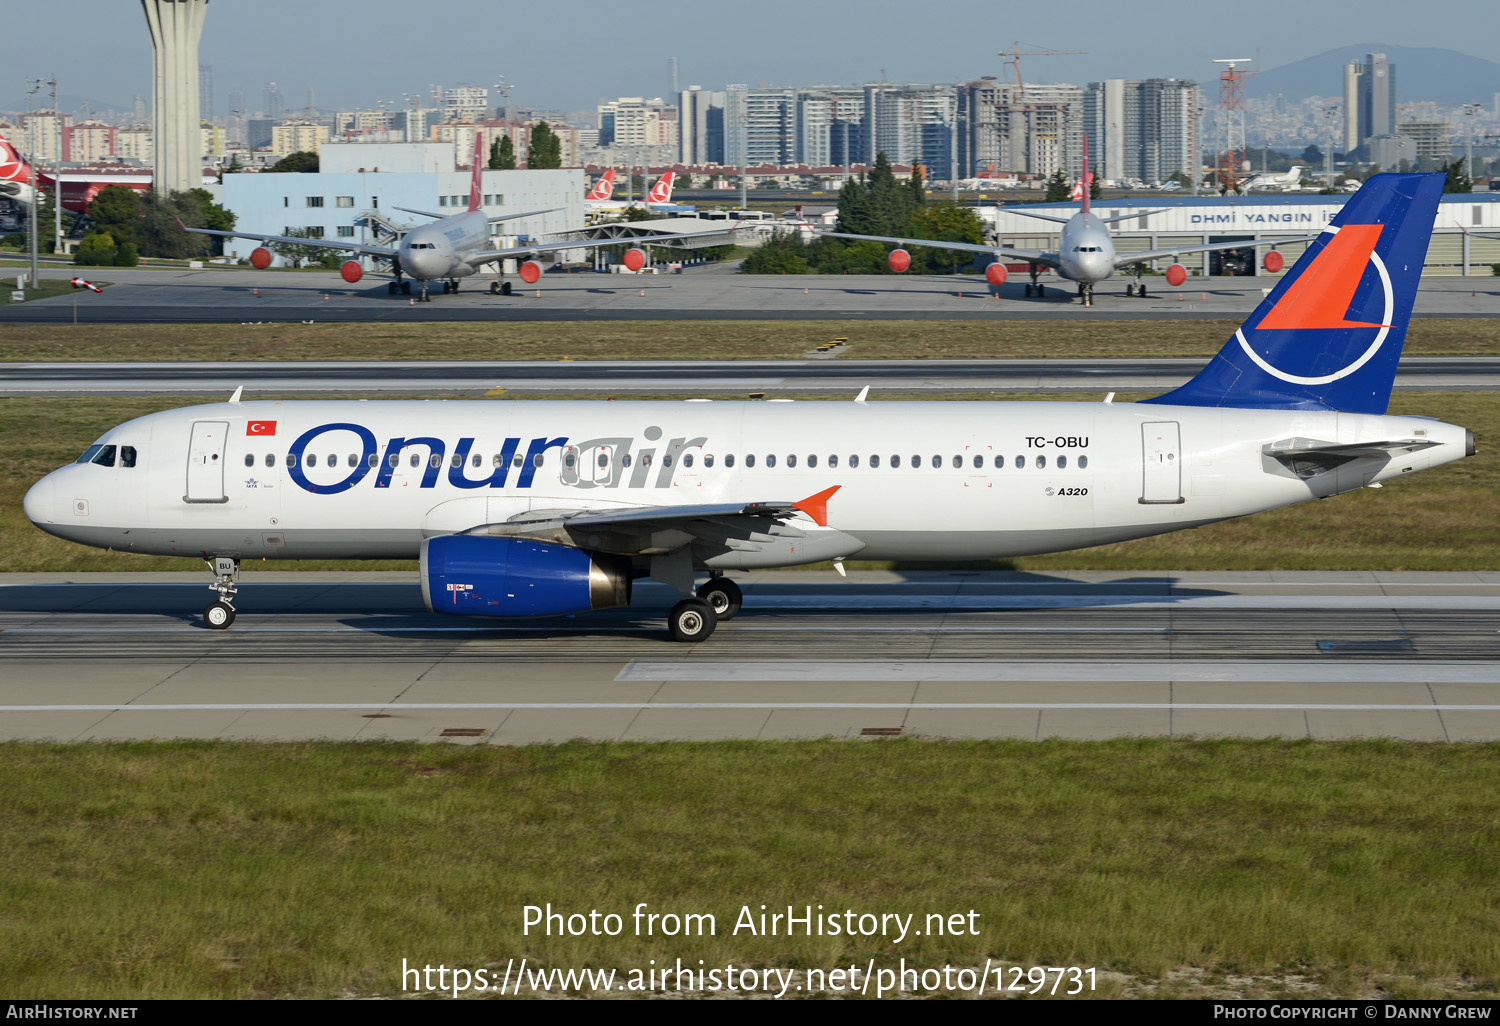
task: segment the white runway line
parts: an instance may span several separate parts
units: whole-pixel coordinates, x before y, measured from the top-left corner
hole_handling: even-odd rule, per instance
[[[1324,661],[1314,658],[1303,660],[1188,661],[1131,660],[1065,661],[915,660],[896,661],[822,660],[686,661],[630,660],[615,678],[617,682],[873,682],[1163,682],[1352,683],[1500,683],[1500,664],[1486,661],[1428,661],[1414,660]]]
[[[230,711],[487,710],[621,710],[638,711],[661,710],[886,710],[1144,710],[1167,711],[1205,710],[1268,711],[1395,711],[1399,712],[1500,711],[1500,705],[1407,704],[1171,703],[1028,702],[998,703],[923,701],[885,703],[871,702],[638,702],[614,703],[595,702],[511,703],[270,703],[158,704],[99,704],[0,706],[0,712],[133,712]]]

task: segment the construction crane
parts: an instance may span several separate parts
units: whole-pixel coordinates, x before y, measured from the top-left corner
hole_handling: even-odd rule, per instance
[[[1014,42],[1011,51],[1000,50],[997,55],[1010,58],[1002,63],[1014,66],[1018,99],[1024,98],[1024,84],[1020,70],[1020,56],[1042,55],[1085,54],[1089,51],[1040,49],[1024,51],[1019,50],[1019,42]]]

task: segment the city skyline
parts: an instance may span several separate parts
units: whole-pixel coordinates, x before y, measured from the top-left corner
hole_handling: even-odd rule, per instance
[[[678,85],[718,89],[733,83],[803,86],[871,82],[948,82],[988,75],[1011,80],[1012,70],[998,52],[1020,39],[1022,49],[1088,50],[1088,54],[1023,57],[1021,70],[1027,81],[1085,83],[1112,78],[1141,79],[1169,76],[1211,82],[1217,56],[1253,57],[1257,68],[1272,69],[1362,39],[1392,38],[1408,46],[1443,47],[1497,62],[1500,54],[1500,15],[1452,0],[1432,0],[1414,20],[1409,6],[1383,0],[1328,9],[1280,0],[1265,0],[1230,33],[1165,5],[1142,5],[1149,17],[1095,0],[997,13],[995,4],[960,0],[935,10],[880,0],[850,6],[816,7],[764,0],[749,17],[706,11],[680,15],[670,9],[589,4],[549,10],[502,0],[476,19],[473,6],[440,0],[423,6],[419,25],[411,4],[380,0],[359,4],[294,5],[287,0],[211,0],[199,58],[212,69],[214,115],[224,116],[230,90],[243,92],[248,109],[256,109],[267,82],[278,82],[289,111],[309,104],[328,109],[402,103],[405,93],[425,94],[431,85],[510,85],[510,103],[571,112],[619,96],[671,97],[669,58],[677,58]],[[18,78],[0,84],[0,102],[11,104],[25,96],[26,78],[58,76],[63,94],[122,111],[151,89],[151,46],[141,7],[117,0],[75,0],[62,23],[53,8],[23,7],[7,16],[8,36],[27,42],[10,64]],[[1338,89],[1337,69],[1331,69],[1329,95]]]

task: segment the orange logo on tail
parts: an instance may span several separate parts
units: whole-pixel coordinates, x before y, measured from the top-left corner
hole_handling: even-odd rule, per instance
[[[1257,330],[1376,328],[1388,326],[1378,323],[1347,321],[1345,317],[1357,288],[1366,271],[1383,225],[1343,225],[1307,270],[1292,282],[1273,308],[1256,326]]]

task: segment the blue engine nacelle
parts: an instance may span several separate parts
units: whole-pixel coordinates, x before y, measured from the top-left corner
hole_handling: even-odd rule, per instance
[[[631,591],[631,568],[628,558],[587,552],[566,546],[509,538],[468,535],[451,535],[424,539],[421,548],[421,578],[424,602],[431,612],[498,617],[524,617],[566,614],[629,604]]]

